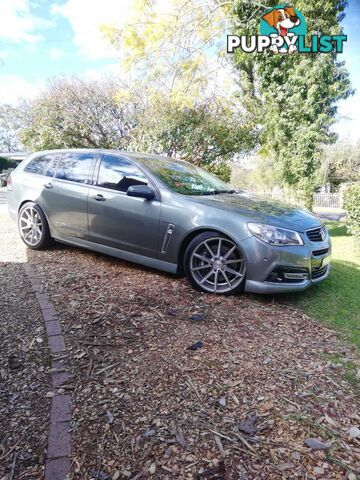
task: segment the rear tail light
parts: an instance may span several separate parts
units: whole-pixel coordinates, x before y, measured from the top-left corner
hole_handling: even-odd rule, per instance
[[[11,191],[12,191],[12,180],[11,175],[10,175],[7,180],[7,189]]]

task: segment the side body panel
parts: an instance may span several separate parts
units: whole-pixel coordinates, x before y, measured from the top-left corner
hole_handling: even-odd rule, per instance
[[[161,193],[162,203],[159,242],[159,258],[168,262],[177,264],[181,245],[185,238],[189,235],[206,229],[219,231],[233,239],[234,241],[239,242],[250,236],[249,232],[246,227],[246,221],[240,221],[240,219],[236,214],[230,215],[223,215],[219,209],[199,204],[191,201],[191,197],[172,193],[162,188]],[[168,234],[169,225],[173,225],[170,239],[167,238]],[[167,246],[166,251],[162,251],[162,246],[166,240]]]
[[[51,188],[43,187],[37,202],[42,208],[48,220],[52,237],[57,238],[58,235],[88,239],[87,205],[89,185],[55,179],[54,178],[48,179],[44,178],[44,184],[47,179],[47,184],[51,185]]]
[[[127,196],[126,193],[115,191],[94,186],[89,187],[88,213],[89,231],[89,240],[97,244],[102,244],[114,248],[137,254],[157,258],[158,248],[159,224],[161,205],[160,201],[154,199],[150,201],[143,198],[139,198]],[[97,195],[101,195],[102,199],[97,201]]]

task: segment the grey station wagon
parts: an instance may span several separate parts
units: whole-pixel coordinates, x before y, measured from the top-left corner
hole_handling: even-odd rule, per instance
[[[276,202],[272,202],[232,189],[225,183],[194,165],[171,158],[111,150],[79,150],[41,151],[24,160],[13,172],[8,183],[8,203],[11,216],[16,219],[22,240],[32,249],[46,248],[53,239],[172,273],[185,273],[195,288],[205,292],[222,294],[239,292],[244,289],[249,292],[272,293],[301,290],[326,278],[330,271],[331,244],[326,227],[308,212]]]

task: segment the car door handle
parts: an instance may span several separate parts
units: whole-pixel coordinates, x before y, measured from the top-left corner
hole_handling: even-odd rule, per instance
[[[95,199],[97,201],[106,201],[106,198],[103,197],[103,195],[99,194],[95,195],[90,196]]]
[[[44,187],[48,189],[54,188],[53,187],[52,183],[48,182],[50,183],[44,184]]]

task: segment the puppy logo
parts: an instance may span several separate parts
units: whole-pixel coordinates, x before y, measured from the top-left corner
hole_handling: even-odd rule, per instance
[[[299,11],[293,7],[285,5],[280,5],[265,12],[261,19],[260,26],[260,33],[263,35],[269,35],[272,39],[272,45],[270,49],[273,53],[294,53],[297,49],[297,45],[291,41],[301,35],[306,35],[307,28],[305,19]],[[288,40],[285,43],[284,40]]]
[[[263,11],[260,20],[260,35],[236,35],[232,34],[227,36],[227,53],[234,53],[235,49],[240,49],[244,53],[263,53],[269,51],[274,54],[291,54],[295,53],[302,54],[325,53],[343,53],[344,44],[347,40],[347,36],[342,34],[338,35],[319,34],[307,35],[307,24],[305,18],[299,10],[289,5],[283,4]]]
[[[299,25],[301,21],[297,15],[293,7],[285,7],[283,8],[277,8],[272,10],[264,15],[263,15],[262,19],[266,21],[270,26],[276,29],[279,35],[285,36],[288,34],[288,30],[292,29],[294,27]]]

